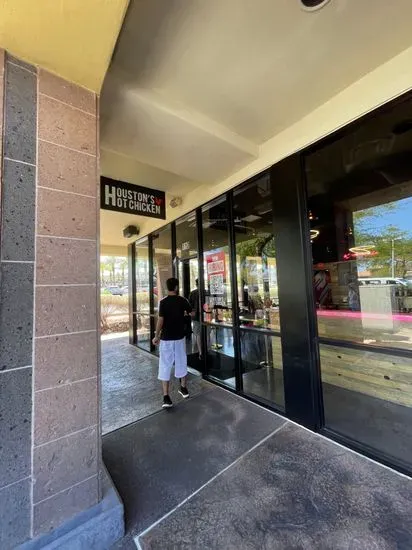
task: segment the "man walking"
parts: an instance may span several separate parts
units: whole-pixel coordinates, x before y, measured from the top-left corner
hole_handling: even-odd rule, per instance
[[[174,364],[174,369],[175,377],[180,379],[180,385],[179,392],[184,399],[189,398],[189,393],[187,389],[187,361],[185,339],[185,316],[190,314],[192,309],[188,301],[184,298],[178,295],[178,280],[175,278],[169,278],[166,282],[168,295],[159,302],[159,312],[153,344],[160,345],[159,350],[159,379],[162,383],[163,395],[163,408],[170,408],[173,404],[169,395],[169,391],[171,372]]]

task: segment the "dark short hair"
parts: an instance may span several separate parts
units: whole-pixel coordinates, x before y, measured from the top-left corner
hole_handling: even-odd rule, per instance
[[[172,277],[172,278],[167,279],[166,283],[167,289],[170,292],[174,291],[178,288],[179,284],[179,283],[177,278]]]

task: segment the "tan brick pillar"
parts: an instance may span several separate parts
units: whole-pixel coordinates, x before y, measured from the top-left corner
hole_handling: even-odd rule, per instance
[[[95,94],[0,51],[0,357],[0,549],[9,550],[28,540],[48,533],[83,511],[95,505],[100,500],[101,448],[99,403],[98,272],[98,233],[99,219],[98,194],[98,132],[97,99]],[[115,521],[122,531],[121,509]]]
[[[38,73],[37,108],[37,158],[35,247],[34,344],[33,474],[33,537],[49,531],[77,513],[95,504],[99,497],[100,442],[98,394],[98,346],[97,293],[98,279],[97,248],[99,213],[97,198],[98,183],[97,154],[97,99],[95,94],[40,69]]]

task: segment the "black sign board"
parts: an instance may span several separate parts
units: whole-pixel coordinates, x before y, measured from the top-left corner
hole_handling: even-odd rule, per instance
[[[161,219],[166,219],[165,194],[164,192],[119,181],[104,177],[101,177],[101,209],[111,210],[113,211]]]

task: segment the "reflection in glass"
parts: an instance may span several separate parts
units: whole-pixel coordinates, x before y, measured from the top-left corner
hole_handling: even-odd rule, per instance
[[[151,344],[151,333],[150,316],[148,315],[138,313],[136,316],[137,320],[138,344],[138,346],[145,350],[150,352],[152,347]]]
[[[147,238],[135,244],[136,256],[135,264],[136,276],[136,303],[137,335],[137,342],[140,347],[150,351],[150,318],[148,315],[150,312],[149,275],[149,249],[148,240]]]
[[[228,218],[227,203],[225,199],[221,199],[202,209],[202,216],[205,280],[206,290],[205,303],[203,307],[203,321],[209,323],[218,323],[232,324],[232,305],[229,250],[228,237]]]
[[[260,332],[241,329],[241,361],[243,381],[243,390],[245,394],[253,395],[274,403],[284,409],[284,395],[282,354],[280,337]]]
[[[199,329],[200,317],[200,300],[196,282],[198,278],[198,262],[197,229],[196,212],[193,212],[182,218],[176,221],[176,254],[178,270],[179,289],[179,293],[191,302],[195,314],[192,324],[193,333],[186,337],[186,347],[188,358],[188,364],[193,368],[200,369],[199,356],[201,356],[201,334]],[[197,307],[193,306],[197,303]]]
[[[410,463],[412,454],[412,363],[410,359],[391,355],[329,345],[321,345],[320,349],[322,380],[326,426],[395,458]]]
[[[196,256],[198,252],[197,243],[197,235],[196,212],[194,212],[176,221],[176,256],[180,259],[185,259]]]
[[[206,326],[207,342],[207,366],[209,375],[220,380],[226,384],[235,387],[234,347],[233,346],[233,329],[230,327],[219,326],[216,324]]]
[[[401,155],[401,151],[412,146],[412,136],[408,134],[395,138],[389,149],[372,147],[373,140],[383,135],[388,135],[397,118],[405,114],[381,115],[379,124],[364,127],[352,136],[344,137],[310,156],[306,159],[313,262],[313,281],[318,317],[319,335],[326,337],[377,346],[412,349],[412,167],[409,158]]]
[[[208,205],[202,209],[202,221],[204,254],[203,258],[205,285],[205,302],[202,307],[202,322],[207,325],[206,330],[207,339],[206,344],[207,355],[206,360],[208,374],[230,385],[235,386],[234,377],[234,358],[232,320],[232,294],[230,274],[229,242],[228,237],[228,225],[229,219],[226,199],[221,199]]]
[[[277,279],[275,239],[273,233],[272,198],[270,180],[268,175],[234,192],[234,231],[235,235],[240,324],[244,326],[280,331],[279,316],[279,305]]]
[[[159,301],[167,295],[166,284],[167,279],[173,276],[172,263],[171,240],[171,229],[170,225],[161,231],[153,234],[153,287],[154,313],[157,315]]]
[[[408,355],[412,346],[412,132],[399,130],[410,117],[412,101],[408,99],[394,106],[390,106],[343,136],[307,156],[305,162],[308,191],[308,213],[313,261],[313,281],[317,312],[319,334],[324,340],[321,350],[321,367],[326,425],[344,434],[393,456],[410,461],[412,454],[412,436],[411,361]],[[391,356],[391,348],[406,358]],[[339,346],[339,341],[347,341],[347,347]],[[362,346],[354,350],[354,343]]]

